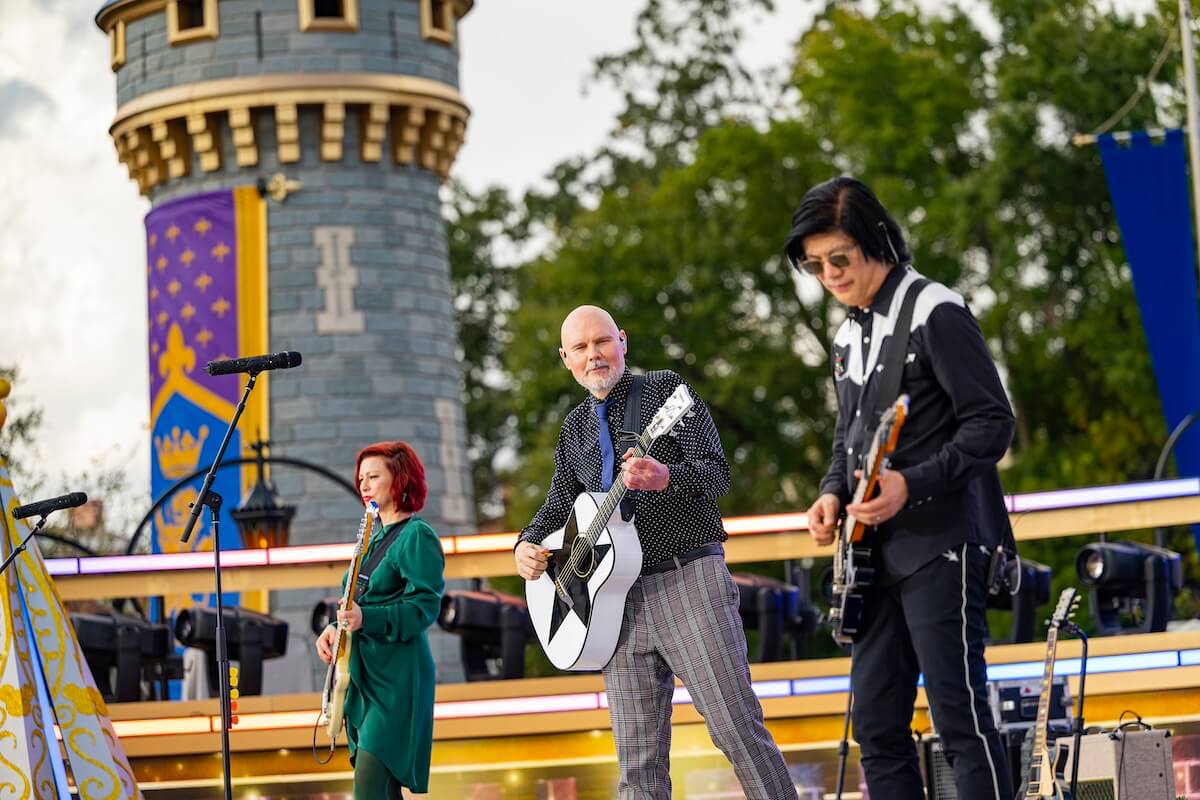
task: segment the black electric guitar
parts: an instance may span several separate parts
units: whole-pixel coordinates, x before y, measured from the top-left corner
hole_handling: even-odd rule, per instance
[[[870,586],[874,578],[870,549],[863,540],[866,526],[852,515],[847,514],[838,532],[835,551],[830,618],[833,638],[840,645],[848,645],[857,639],[862,627],[863,591]],[[909,404],[908,395],[902,395],[882,415],[862,464],[863,473],[855,488],[851,503],[861,503],[871,498],[878,487],[880,475],[887,468],[890,456],[894,451],[907,416]]]
[[[1048,743],[1048,724],[1053,682],[1053,676],[1059,630],[1071,617],[1080,602],[1075,588],[1067,587],[1062,591],[1054,612],[1048,623],[1047,649],[1028,775],[1024,798],[1052,798],[1056,800],[1064,800],[1067,795],[1058,776],[1057,759],[1051,755]]]

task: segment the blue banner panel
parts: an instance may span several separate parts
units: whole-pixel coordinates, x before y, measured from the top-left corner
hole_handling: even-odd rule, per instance
[[[1129,142],[1118,142],[1110,135],[1099,137],[1099,146],[1128,261],[1158,387],[1168,432],[1200,406],[1200,312],[1197,301],[1197,278],[1189,187],[1182,130],[1173,130],[1158,140],[1143,132],[1134,133]],[[1193,425],[1175,446],[1176,463],[1181,476],[1200,476],[1200,424]]]

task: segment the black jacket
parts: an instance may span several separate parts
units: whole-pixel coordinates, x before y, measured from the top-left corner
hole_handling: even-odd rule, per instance
[[[899,392],[910,394],[910,409],[890,465],[905,477],[909,492],[908,505],[872,535],[884,583],[900,580],[948,549],[969,542],[995,548],[1012,534],[996,467],[1010,444],[1015,420],[981,330],[961,296],[940,284],[930,283],[920,290],[914,309]],[[821,484],[821,493],[836,494],[845,506],[855,484],[853,473],[869,444],[869,436],[878,420],[876,391],[903,296],[909,284],[921,277],[912,268],[893,267],[868,309],[852,308],[836,334],[832,349],[832,364],[839,410],[831,465]]]

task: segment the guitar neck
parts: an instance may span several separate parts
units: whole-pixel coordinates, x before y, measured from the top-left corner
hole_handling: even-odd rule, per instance
[[[1052,691],[1053,675],[1056,657],[1056,647],[1059,628],[1053,626],[1048,633],[1044,673],[1041,686],[1035,731],[1034,748],[1033,752],[1037,753],[1042,751],[1046,746],[1048,737],[1048,718]]]
[[[620,479],[614,481],[600,507],[596,516],[585,534],[589,542],[594,544],[606,526],[613,513],[618,507],[626,495],[627,488]],[[653,438],[647,433],[643,433],[639,438],[631,456],[637,458],[644,457],[653,442]]]

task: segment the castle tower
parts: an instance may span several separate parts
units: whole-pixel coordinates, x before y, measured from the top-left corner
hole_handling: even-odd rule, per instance
[[[95,23],[109,36],[118,107],[110,130],[120,159],[152,206],[147,218],[153,495],[157,495],[198,463],[209,463],[245,378],[209,378],[202,370],[208,360],[286,350],[302,352],[303,366],[261,377],[227,457],[252,456],[248,446],[257,437],[269,438],[279,454],[316,462],[352,480],[354,453],[367,442],[399,438],[411,442],[426,466],[430,497],[422,514],[442,534],[470,532],[474,525],[452,296],[439,190],[462,141],[468,112],[458,92],[458,25],[474,0],[107,0]],[[352,540],[362,510],[345,490],[314,474],[278,467],[271,474],[282,498],[299,507],[290,538],[293,545]],[[270,691],[312,691],[319,687],[308,617],[321,591],[274,592],[270,612],[289,621],[292,630],[287,659],[266,664]],[[184,493],[156,520],[155,551],[178,549],[180,516],[192,496]],[[460,675],[456,640],[434,636],[435,657],[444,680]],[[226,469],[225,512],[236,507],[253,474]],[[241,547],[231,519],[221,527],[222,548]],[[192,538],[203,547],[204,529]]]

